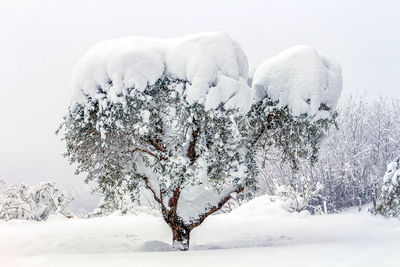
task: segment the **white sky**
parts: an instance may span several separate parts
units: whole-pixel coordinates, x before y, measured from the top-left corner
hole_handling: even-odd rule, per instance
[[[131,35],[142,35],[160,37],[172,37],[200,31],[226,31],[241,44],[253,66],[258,66],[261,62],[288,47],[299,44],[309,44],[338,61],[342,66],[344,81],[344,94],[366,91],[369,100],[379,96],[400,97],[400,1],[369,1],[365,0],[333,1],[232,1],[213,0],[181,1],[125,1],[121,0],[103,1],[97,0],[37,1],[0,0],[0,175],[10,183],[35,183],[42,180],[55,180],[62,188],[83,187],[82,179],[73,175],[73,169],[61,155],[64,151],[64,145],[54,133],[67,107],[69,100],[69,82],[74,65],[90,46],[98,41]]]

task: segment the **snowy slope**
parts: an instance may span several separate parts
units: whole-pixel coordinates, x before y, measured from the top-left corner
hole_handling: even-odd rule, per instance
[[[0,266],[186,266],[370,266],[399,266],[398,245],[400,241],[400,224],[398,220],[389,220],[363,212],[349,212],[335,215],[313,216],[290,213],[281,208],[282,202],[278,200],[272,201],[270,197],[264,196],[249,202],[231,213],[211,216],[199,227],[191,233],[191,252],[164,251],[172,249],[168,244],[171,238],[169,229],[161,217],[147,214],[126,217],[112,216],[103,218],[62,220],[57,218],[44,222],[13,221],[0,223]]]

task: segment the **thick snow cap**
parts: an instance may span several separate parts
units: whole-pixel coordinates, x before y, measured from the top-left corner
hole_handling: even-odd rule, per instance
[[[230,38],[228,34],[221,32],[214,32],[190,35],[178,38],[164,39],[159,39],[143,37],[130,37],[100,42],[90,49],[81,59],[75,69],[72,81],[72,103],[86,104],[88,97],[96,99],[106,99],[112,102],[117,102],[127,94],[129,88],[143,92],[147,86],[152,85],[160,78],[165,75],[171,78],[185,80],[189,82],[184,93],[189,104],[198,103],[204,104],[206,109],[215,109],[222,103],[227,108],[237,107],[245,113],[250,108],[251,102],[248,97],[250,89],[247,84],[248,72],[248,63],[247,58],[239,44]]]
[[[253,88],[255,88],[258,98],[263,98],[268,95],[273,101],[279,101],[279,106],[287,106],[292,114],[296,116],[303,114],[313,115],[317,114],[322,103],[332,108],[336,105],[342,89],[342,78],[340,65],[323,55],[317,52],[313,47],[303,45],[290,48],[267,60],[258,67],[253,78]]]

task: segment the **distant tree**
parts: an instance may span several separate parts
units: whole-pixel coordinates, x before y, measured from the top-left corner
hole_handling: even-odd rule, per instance
[[[396,155],[400,148],[400,130],[399,123],[400,117],[399,100],[391,99],[381,99],[369,102],[363,97],[352,97],[345,98],[338,108],[339,116],[337,120],[338,129],[332,129],[329,138],[321,150],[320,160],[313,170],[313,178],[325,186],[323,193],[331,211],[340,210],[347,207],[364,205],[375,201],[380,192],[382,181],[380,177],[384,175],[387,165]]]

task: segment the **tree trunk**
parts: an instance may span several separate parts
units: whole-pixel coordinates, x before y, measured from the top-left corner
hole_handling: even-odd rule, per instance
[[[163,216],[164,221],[170,226],[172,233],[172,244],[173,248],[178,250],[185,251],[189,250],[190,231],[195,228],[201,224],[209,215],[221,209],[226,202],[232,198],[232,193],[238,194],[242,192],[244,188],[239,188],[233,191],[219,202],[216,206],[211,207],[208,211],[204,213],[199,215],[198,219],[189,223],[190,224],[185,224],[184,220],[177,215],[177,205],[180,194],[180,188],[178,187],[174,190],[173,195],[168,202],[169,210],[165,206],[162,197],[162,192],[160,189],[160,199],[155,192],[148,184],[147,178],[144,180],[148,188],[153,194],[155,200],[160,204]]]
[[[186,251],[189,250],[190,231],[189,227],[183,224],[180,224],[176,225],[170,225],[172,231],[173,239],[172,245],[175,248],[182,251]]]

